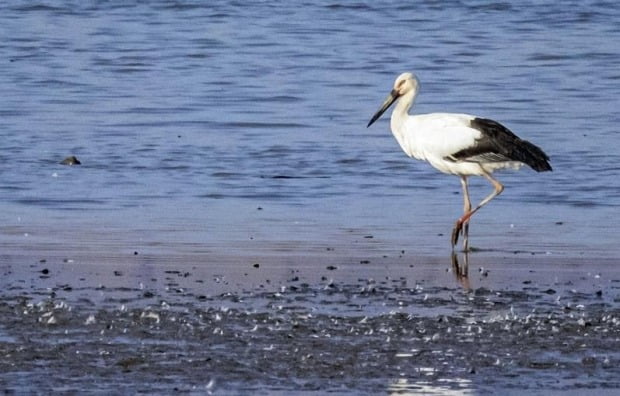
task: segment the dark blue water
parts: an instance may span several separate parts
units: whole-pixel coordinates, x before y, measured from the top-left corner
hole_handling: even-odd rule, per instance
[[[620,203],[618,101],[620,82],[620,4],[611,1],[547,2],[448,1],[444,2],[282,2],[183,1],[37,2],[25,1],[0,4],[0,239],[6,247],[86,248],[112,251],[153,250],[255,251],[259,249],[307,253],[333,247],[431,255],[447,255],[449,231],[462,206],[458,180],[404,156],[389,131],[387,117],[369,129],[364,126],[391,88],[394,78],[403,71],[416,71],[423,88],[414,112],[465,112],[498,119],[522,137],[540,145],[550,155],[554,173],[537,174],[529,170],[498,175],[507,191],[473,218],[471,233],[472,246],[503,252],[520,251],[569,256],[618,256],[616,225]],[[476,200],[486,195],[491,188],[481,179],[471,187]],[[83,165],[68,167],[57,163],[70,154],[78,157]]]

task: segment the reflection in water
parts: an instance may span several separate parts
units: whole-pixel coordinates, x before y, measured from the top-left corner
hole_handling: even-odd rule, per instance
[[[458,253],[452,252],[451,258],[452,270],[457,281],[465,290],[471,290],[471,287],[468,276],[468,264],[469,260],[467,252],[463,253],[463,263],[462,266],[458,259]]]
[[[457,378],[451,377],[444,387],[437,383],[440,381],[427,382],[425,381],[412,382],[405,378],[398,378],[388,385],[388,394],[393,395],[464,395],[473,394],[471,387],[472,385],[470,380],[463,378]],[[428,375],[435,375],[436,370],[432,368],[420,368],[420,371],[428,371]]]

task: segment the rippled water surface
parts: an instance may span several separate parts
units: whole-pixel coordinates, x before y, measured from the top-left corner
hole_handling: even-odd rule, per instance
[[[133,229],[186,229],[205,238],[245,240],[249,229],[296,239],[300,233],[280,232],[299,223],[311,239],[359,227],[427,254],[447,251],[447,240],[436,235],[448,232],[461,207],[458,180],[405,157],[389,132],[387,118],[368,130],[365,125],[391,87],[395,75],[405,70],[415,70],[424,84],[415,112],[449,111],[464,112],[495,118],[545,149],[552,158],[554,173],[538,174],[528,170],[499,176],[508,188],[502,196],[478,214],[472,226],[473,243],[483,248],[539,250],[559,254],[616,254],[614,226],[620,200],[618,172],[618,72],[619,6],[614,2],[535,3],[431,2],[418,4],[313,2],[308,4],[213,2],[149,2],[12,2],[1,6],[0,115],[2,228],[27,224],[37,229],[69,226]],[[84,164],[78,167],[60,166],[58,161],[75,154]],[[482,197],[490,187],[483,181],[474,184],[474,195]],[[237,228],[235,235],[223,235],[221,225]],[[171,237],[164,232],[158,237],[165,242]],[[260,206],[265,213],[251,213]]]
[[[4,264],[16,265],[14,258],[29,254],[49,261],[124,257],[165,254],[175,257],[240,257],[281,256],[318,256],[334,252],[341,256],[399,257],[405,250],[409,256],[449,258],[449,232],[462,207],[459,180],[406,157],[390,134],[387,116],[367,130],[366,125],[402,71],[416,71],[423,84],[414,112],[465,112],[499,120],[520,136],[541,146],[550,156],[554,172],[539,174],[527,169],[497,175],[506,186],[505,192],[473,217],[470,237],[479,257],[534,257],[613,259],[620,257],[616,231],[620,200],[619,155],[620,5],[614,1],[544,2],[431,1],[425,2],[362,2],[106,1],[13,1],[0,4],[0,242]],[[480,200],[491,188],[485,180],[472,180],[472,197]],[[69,167],[58,163],[74,154],[83,164]]]

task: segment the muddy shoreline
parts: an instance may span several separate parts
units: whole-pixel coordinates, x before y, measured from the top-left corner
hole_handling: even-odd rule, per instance
[[[32,253],[2,255],[2,299],[0,305],[0,383],[5,390],[20,393],[56,391],[79,392],[232,393],[274,393],[305,392],[425,394],[468,393],[483,394],[506,390],[579,392],[585,390],[620,390],[620,274],[613,260],[560,259],[530,256],[509,257],[468,256],[468,277],[462,277],[464,257],[460,256],[457,269],[449,259],[433,258],[312,255],[250,257],[195,255],[124,255],[69,259]]]

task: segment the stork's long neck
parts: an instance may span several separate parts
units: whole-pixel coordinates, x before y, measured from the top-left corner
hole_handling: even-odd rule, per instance
[[[399,98],[393,111],[391,117],[391,128],[393,132],[398,131],[405,121],[409,115],[408,113],[414,102],[418,93],[417,90],[411,90]]]

